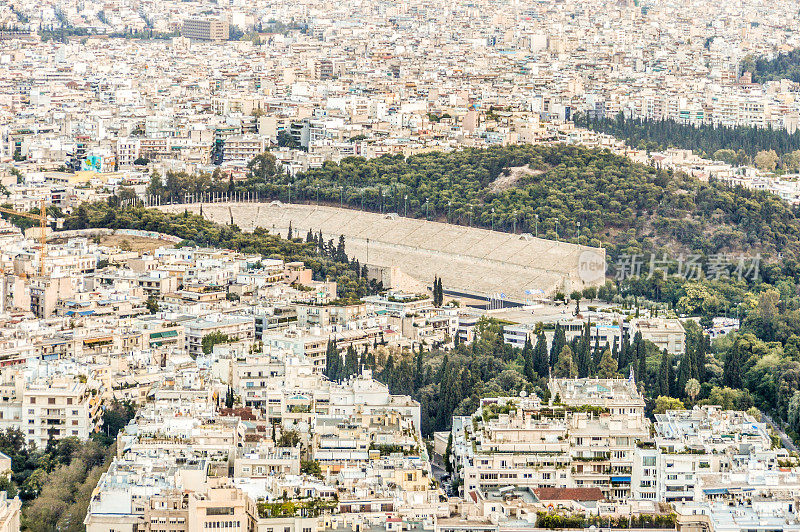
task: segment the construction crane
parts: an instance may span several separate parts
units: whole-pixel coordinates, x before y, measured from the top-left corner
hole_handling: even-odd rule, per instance
[[[40,230],[39,239],[40,246],[39,267],[39,275],[43,277],[45,274],[45,259],[47,252],[47,234],[46,236],[47,221],[46,204],[45,199],[40,199],[40,210],[39,214],[18,211],[0,206],[0,212],[23,217],[39,221]]]

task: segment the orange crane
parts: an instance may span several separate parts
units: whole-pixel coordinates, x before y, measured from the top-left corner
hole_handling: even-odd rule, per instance
[[[40,230],[39,239],[40,246],[39,267],[39,275],[43,277],[45,274],[45,259],[47,252],[47,234],[46,236],[47,221],[46,204],[45,199],[40,199],[40,210],[39,214],[18,211],[8,208],[0,207],[0,212],[23,217],[39,221]]]

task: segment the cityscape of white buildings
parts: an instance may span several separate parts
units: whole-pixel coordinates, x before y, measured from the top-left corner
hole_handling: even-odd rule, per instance
[[[26,183],[62,183],[54,192],[66,204],[87,199],[74,187],[99,177],[110,185],[141,182],[137,192],[143,194],[147,170],[220,171],[243,178],[247,161],[271,146],[285,146],[274,152],[286,171],[298,172],[353,155],[373,157],[389,153],[410,154],[435,149],[547,141],[574,142],[626,150],[612,139],[570,127],[570,119],[577,112],[613,117],[620,112],[633,117],[796,130],[800,108],[798,85],[787,80],[756,84],[741,75],[741,61],[748,56],[770,57],[800,46],[794,1],[743,0],[722,5],[704,0],[663,2],[621,0],[616,2],[461,2],[444,6],[422,2],[233,2],[223,5],[200,2],[154,2],[131,0],[106,3],[50,1],[20,2],[0,7],[0,60],[6,75],[0,81],[0,157],[22,172]],[[675,152],[656,157],[631,151],[645,160],[776,192],[789,201],[800,202],[795,180],[781,180]],[[35,175],[37,171],[68,169],[88,172],[83,175]],[[7,172],[3,185],[14,185],[18,179]]]
[[[314,279],[307,265],[221,249],[174,247],[180,239],[142,231],[67,231],[43,250],[35,236],[1,220],[0,227],[0,430],[17,429],[31,448],[64,438],[87,439],[104,429],[102,412],[116,401],[130,401],[138,411],[117,438],[116,455],[94,490],[84,523],[88,532],[163,532],[167,531],[316,532],[339,529],[360,532],[517,532],[547,528],[545,517],[581,518],[597,527],[655,528],[685,532],[800,532],[800,464],[758,414],[705,405],[646,416],[642,390],[630,379],[549,379],[548,396],[484,397],[475,412],[454,416],[451,430],[422,438],[420,403],[405,395],[395,395],[364,366],[340,383],[325,378],[326,350],[395,353],[420,346],[472,342],[479,320],[498,309],[435,305],[427,291],[391,290],[339,305],[336,282]],[[625,146],[620,140],[574,127],[574,114],[668,119],[690,124],[740,125],[796,131],[800,120],[800,85],[786,80],[755,84],[740,68],[747,56],[769,57],[800,47],[800,19],[796,0],[667,0],[577,0],[429,2],[419,0],[275,1],[24,0],[0,4],[0,204],[24,213],[43,204],[70,212],[84,202],[107,199],[125,185],[143,199],[152,172],[182,171],[243,180],[250,159],[270,149],[283,171],[294,174],[354,155],[364,157],[522,143],[559,142],[607,148],[638,161],[777,194],[791,204],[800,204],[800,179],[709,160],[682,149],[651,153]],[[686,352],[686,333],[680,320],[653,315],[627,316],[601,308],[575,317],[560,306],[536,303],[515,314],[503,330],[504,343],[521,348],[542,330],[550,343],[557,323],[569,341],[582,333],[588,316],[591,344],[610,345],[637,334],[671,355]],[[0,532],[20,530],[21,501],[0,491]],[[739,319],[717,318],[708,332],[715,336],[738,329]],[[0,454],[0,475],[12,469],[9,458]],[[149,242],[142,250],[120,242]]]
[[[708,406],[656,414],[654,423],[645,416],[645,403],[638,385],[630,379],[549,379],[549,396],[483,397],[476,413],[454,416],[451,431],[422,438],[420,403],[405,395],[392,395],[361,360],[362,369],[338,384],[325,378],[326,351],[332,339],[340,353],[373,351],[384,356],[421,344],[451,346],[455,338],[470,342],[479,319],[496,311],[470,307],[436,307],[430,295],[389,291],[358,303],[337,304],[335,283],[315,280],[302,265],[219,249],[173,247],[167,236],[131,231],[118,234],[150,248],[127,252],[85,233],[65,232],[65,239],[49,245],[45,265],[48,283],[38,278],[35,242],[8,228],[1,257],[5,273],[0,313],[0,429],[18,429],[28,445],[44,449],[51,440],[73,437],[83,440],[104,429],[102,413],[116,401],[131,401],[138,411],[117,438],[116,456],[94,490],[84,523],[90,532],[228,529],[246,531],[320,532],[330,530],[536,530],[545,515],[601,520],[637,519],[665,530],[751,530],[748,521],[769,514],[769,523],[797,527],[798,461],[755,415]],[[652,316],[628,317],[598,310],[590,311],[592,342],[614,342],[636,333],[665,351],[682,352],[686,335],[679,320]],[[549,342],[556,322],[570,339],[584,328],[584,319],[547,305],[526,311],[531,317],[504,328],[504,342],[517,347],[541,324]],[[10,530],[18,530],[20,500],[5,499]],[[203,342],[208,336],[221,338],[221,343]]]

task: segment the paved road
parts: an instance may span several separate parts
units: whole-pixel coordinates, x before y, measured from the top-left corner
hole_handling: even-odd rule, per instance
[[[762,414],[763,418],[770,426],[779,436],[781,440],[783,446],[790,451],[795,452],[800,452],[797,447],[791,439],[777,424],[771,417],[766,414]]]

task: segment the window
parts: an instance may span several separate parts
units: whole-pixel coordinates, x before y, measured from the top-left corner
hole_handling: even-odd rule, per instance
[[[48,404],[52,405],[56,404],[56,399],[54,397],[50,397],[49,399],[48,397]]]
[[[36,399],[35,397],[31,397],[30,400],[30,404],[36,404]]]
[[[70,405],[73,403],[73,399],[71,398],[67,398],[67,404]]]
[[[227,507],[208,507],[206,510],[206,515],[210,516],[215,515],[213,516],[220,515],[233,515],[233,508]]]

